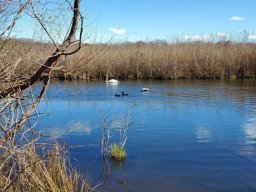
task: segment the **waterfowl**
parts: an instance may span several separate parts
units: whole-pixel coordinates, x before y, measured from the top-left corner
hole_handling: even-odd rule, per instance
[[[108,75],[106,75],[106,82],[109,83],[118,83],[119,81],[115,79],[112,79],[108,80]]]
[[[116,94],[114,96],[118,97],[122,96],[118,93],[114,93]]]
[[[148,88],[143,88],[142,87],[141,92],[149,92],[151,90]]]
[[[122,93],[121,91],[122,96],[128,96],[128,93],[126,93],[122,91]]]

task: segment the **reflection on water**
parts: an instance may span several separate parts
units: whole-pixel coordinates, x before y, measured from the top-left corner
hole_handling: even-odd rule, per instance
[[[89,135],[91,133],[92,129],[89,125],[84,122],[70,122],[64,129],[60,126],[56,127],[51,127],[50,129],[46,129],[45,131],[46,133],[51,135],[51,136],[59,138],[59,137],[63,137],[69,135]]]
[[[244,132],[246,139],[246,144],[256,144],[256,114],[253,114],[251,118],[250,116],[245,123],[244,128]]]
[[[201,128],[203,127],[199,128],[196,130],[196,134],[198,141],[198,142],[207,143],[211,141],[211,131],[209,129],[205,128]]]
[[[97,187],[98,191],[188,191],[202,192],[215,191],[256,191],[256,80],[232,81],[215,81],[181,80],[177,81],[136,81],[122,82],[114,85],[96,81],[88,82],[62,82],[53,84],[50,88],[44,103],[40,107],[40,111],[48,113],[47,117],[42,118],[38,127],[54,135],[65,136],[66,141],[71,145],[81,145],[94,144],[84,148],[72,148],[70,151],[72,164],[83,173],[85,172],[89,174],[93,185],[102,184]],[[109,160],[103,164],[100,153],[102,120],[106,118],[109,123],[110,128],[118,128],[125,118],[121,114],[128,114],[133,122],[127,131],[128,140],[125,147],[128,155],[123,164],[114,164]],[[129,93],[129,96],[114,97],[114,93],[123,91]],[[142,87],[148,87],[151,91],[145,94],[140,91]]]

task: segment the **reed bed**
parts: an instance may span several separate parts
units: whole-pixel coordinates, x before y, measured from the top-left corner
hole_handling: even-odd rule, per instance
[[[246,43],[218,42],[220,43],[201,43],[203,42],[169,44],[165,43],[152,43],[139,42],[130,44],[96,45],[84,46],[81,51],[70,61],[67,69],[68,73],[56,74],[64,78],[73,79],[104,79],[108,75],[120,79],[218,79],[241,78],[255,78],[256,72],[256,44]],[[93,57],[92,61],[87,58]]]
[[[50,44],[43,43],[26,40],[18,40],[12,39],[5,42],[0,40],[0,47],[3,49],[0,49],[0,79],[8,79],[10,80],[16,78],[22,78],[31,76],[42,64],[45,59],[49,56],[53,48]]]
[[[131,43],[109,44],[94,44],[84,45],[80,51],[71,57],[63,57],[59,66],[54,70],[53,77],[61,79],[105,79],[106,75],[119,79],[211,79],[249,78],[255,78],[256,74],[256,44],[250,43],[237,43],[229,41],[214,43],[190,42],[170,44],[162,42],[143,42]],[[18,55],[26,54],[26,58],[34,61],[28,66],[26,60],[20,63],[16,70],[22,77],[27,73],[31,74],[38,65],[33,57],[40,58],[40,61],[44,59],[44,55],[47,55],[51,49],[51,45],[46,44],[34,43],[27,44],[15,41],[17,42],[12,42],[14,47],[12,56],[8,56],[16,62]],[[40,55],[33,55],[35,48]]]

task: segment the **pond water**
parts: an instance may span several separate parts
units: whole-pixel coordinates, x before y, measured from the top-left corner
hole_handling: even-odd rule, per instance
[[[214,191],[235,191],[240,192],[256,191],[256,80],[209,81],[205,80],[175,80],[171,81],[122,81],[117,85],[107,84],[101,81],[79,82],[54,82],[49,89],[46,97],[40,107],[40,111],[49,114],[41,118],[38,127],[48,133],[57,136],[60,141],[65,141],[70,147],[70,157],[72,165],[88,176],[93,186],[97,186],[96,191],[141,191],[203,192]],[[124,122],[126,117],[132,122],[126,132],[128,137],[125,147],[127,158],[123,163],[117,163],[110,160],[103,162],[101,156],[101,141],[102,125],[104,118],[109,129],[120,126]],[[127,92],[129,96],[115,97],[114,93],[123,91]],[[140,91],[143,86],[149,88],[150,92],[144,94]]]

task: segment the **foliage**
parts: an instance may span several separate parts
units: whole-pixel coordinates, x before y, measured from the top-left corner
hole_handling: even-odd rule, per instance
[[[115,160],[120,161],[124,160],[126,157],[126,153],[124,149],[120,146],[119,147],[116,143],[112,145],[111,150],[111,158]]]

